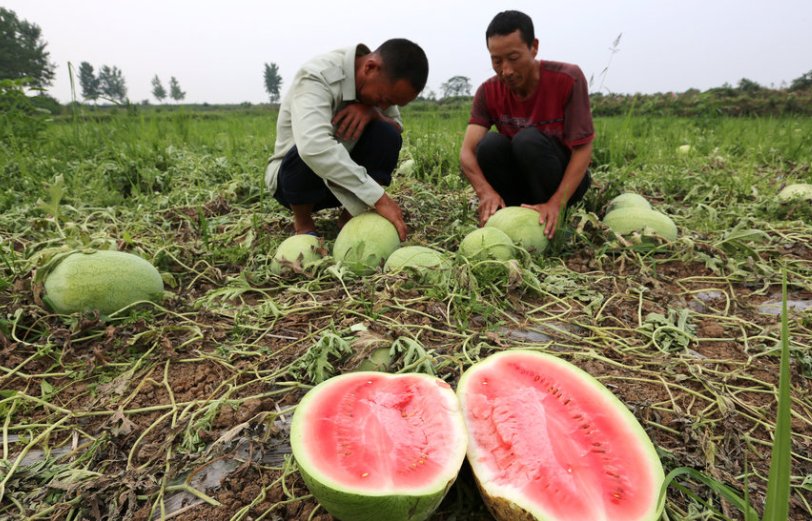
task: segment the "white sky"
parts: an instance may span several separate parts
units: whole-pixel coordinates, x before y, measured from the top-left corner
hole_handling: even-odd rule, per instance
[[[176,76],[188,102],[231,103],[267,101],[263,80],[263,63],[274,62],[280,67],[283,94],[300,63],[323,52],[361,42],[373,48],[392,36],[409,38],[424,47],[430,62],[429,88],[441,95],[440,85],[454,75],[468,76],[474,88],[492,74],[484,38],[485,29],[497,11],[516,8],[532,16],[540,43],[540,57],[579,64],[587,77],[595,76],[591,89],[624,93],[682,91],[692,88],[707,89],[747,78],[766,86],[780,87],[812,69],[812,0],[541,0],[502,2],[479,0],[331,1],[185,0],[0,0],[0,5],[41,27],[52,62],[56,63],[56,78],[49,94],[64,102],[71,100],[67,63],[90,62],[97,72],[102,65],[118,66],[123,72],[131,101],[152,99],[150,79],[157,73],[167,90],[170,76]],[[612,56],[609,48],[621,32],[620,51]],[[600,72],[609,64],[609,71],[603,79]]]

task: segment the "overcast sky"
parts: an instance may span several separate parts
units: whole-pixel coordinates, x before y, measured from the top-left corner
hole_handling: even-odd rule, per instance
[[[123,72],[131,101],[152,100],[150,79],[157,74],[166,88],[173,75],[187,94],[185,102],[234,103],[267,101],[263,80],[263,63],[274,62],[279,66],[284,91],[300,64],[320,53],[361,42],[373,48],[390,37],[406,37],[420,44],[429,56],[430,72],[427,88],[441,94],[440,85],[456,74],[469,77],[474,88],[492,74],[483,33],[498,10],[521,9],[533,18],[540,43],[540,58],[578,63],[588,78],[593,77],[592,91],[628,93],[678,92],[693,88],[704,90],[747,78],[766,86],[780,87],[812,69],[812,0],[601,0],[559,1],[541,0],[502,2],[478,0],[331,1],[185,0],[0,0],[0,6],[41,27],[52,62],[56,64],[56,78],[49,94],[64,102],[71,98],[67,64],[87,61],[97,70],[103,65],[118,66]],[[609,49],[622,32],[617,53]]]

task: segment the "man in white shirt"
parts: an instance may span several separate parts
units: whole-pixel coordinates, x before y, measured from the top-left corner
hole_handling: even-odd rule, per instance
[[[343,206],[341,221],[373,208],[395,226],[401,239],[405,240],[407,231],[400,206],[385,193],[383,186],[389,186],[402,143],[402,122],[398,108],[414,100],[425,85],[428,73],[428,63],[424,52],[417,44],[405,39],[390,39],[373,51],[363,44],[331,52],[308,61],[297,73],[280,107],[275,148],[266,170],[265,181],[274,198],[293,211],[295,234],[315,233],[314,212],[322,209]]]

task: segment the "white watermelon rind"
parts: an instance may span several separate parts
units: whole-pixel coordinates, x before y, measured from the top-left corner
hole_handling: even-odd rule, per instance
[[[605,407],[613,409],[620,415],[638,441],[655,480],[652,492],[651,508],[645,515],[635,520],[626,519],[622,521],[655,521],[660,519],[663,505],[659,504],[659,493],[665,478],[661,462],[654,446],[647,434],[636,418],[623,402],[591,375],[572,364],[555,356],[531,350],[513,349],[494,354],[474,364],[463,373],[457,386],[457,394],[466,422],[466,387],[472,376],[479,370],[497,363],[503,358],[518,354],[534,356],[554,364],[560,369],[575,375],[587,385],[598,391]],[[557,521],[557,518],[527,499],[519,489],[491,484],[490,476],[483,475],[483,468],[477,464],[480,455],[475,441],[469,429],[467,457],[472,469],[476,481],[486,505],[498,521]]]
[[[337,376],[319,384],[308,392],[299,403],[291,421],[290,440],[292,452],[304,481],[311,493],[330,514],[339,520],[366,521],[422,521],[428,519],[437,508],[456,479],[466,455],[467,436],[460,406],[454,391],[438,378],[419,373],[391,374],[361,371]],[[299,411],[306,411],[309,405],[318,395],[320,389],[345,379],[362,379],[367,377],[384,378],[421,378],[436,385],[445,401],[444,405],[458,434],[453,453],[449,456],[447,471],[421,487],[401,488],[397,490],[369,491],[353,490],[318,471],[313,454],[306,450],[303,431],[305,414]]]

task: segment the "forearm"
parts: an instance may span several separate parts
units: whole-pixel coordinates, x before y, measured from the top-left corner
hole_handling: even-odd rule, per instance
[[[479,166],[474,153],[467,150],[462,150],[460,157],[460,165],[464,175],[471,185],[478,197],[482,198],[484,194],[493,189],[488,182]]]
[[[564,173],[563,179],[554,195],[550,198],[563,205],[567,203],[582,182],[591,161],[592,148],[591,144],[582,145],[574,149]]]

